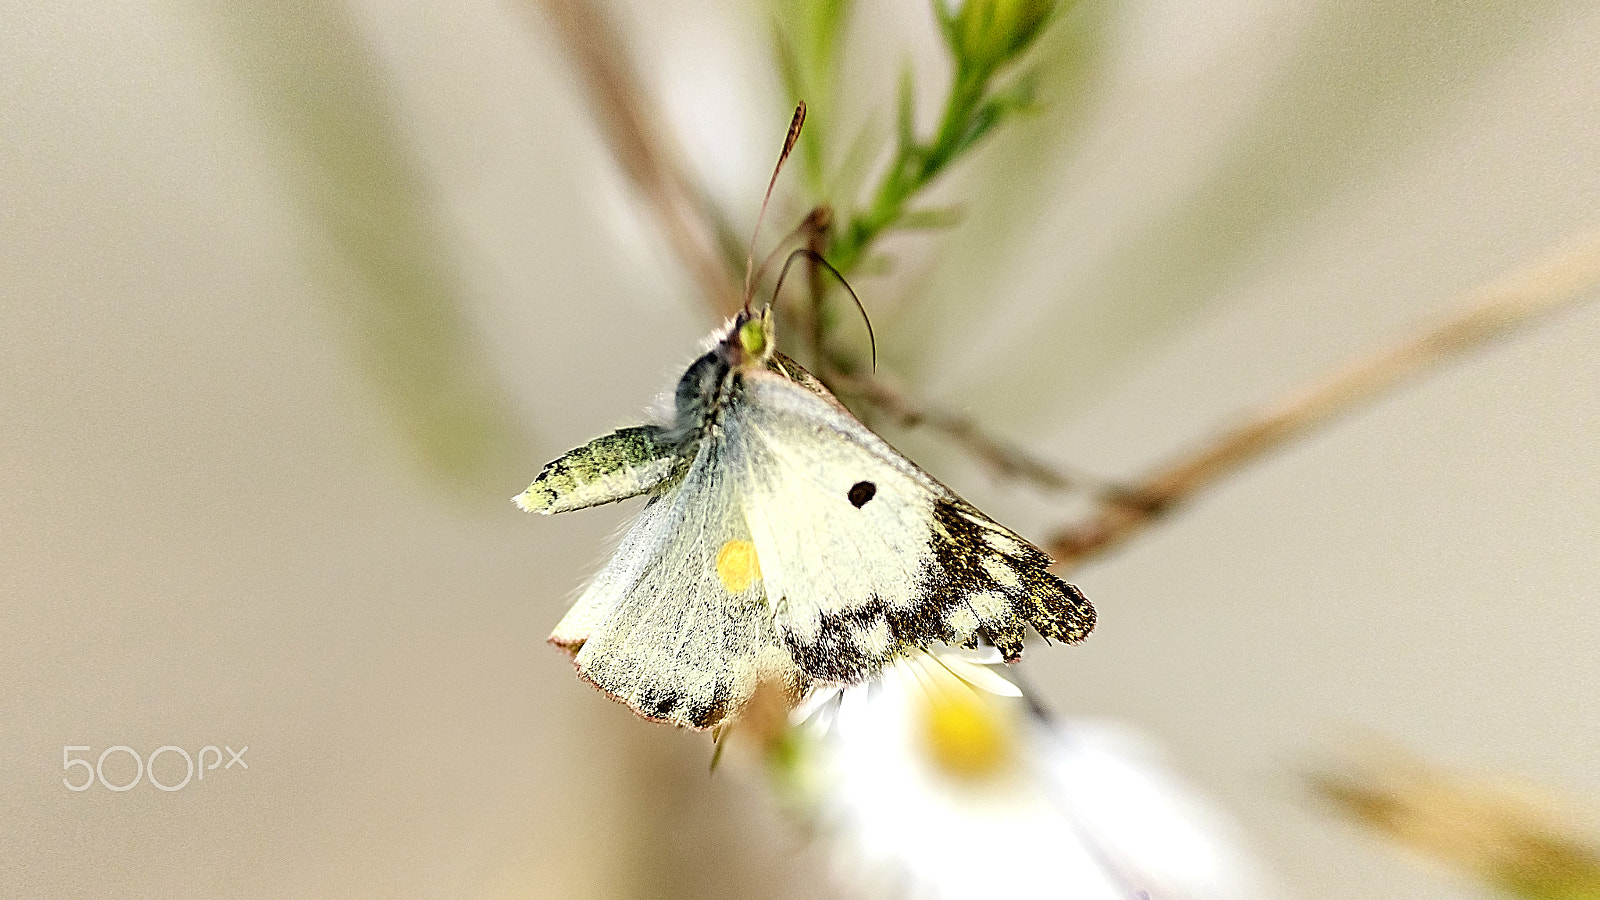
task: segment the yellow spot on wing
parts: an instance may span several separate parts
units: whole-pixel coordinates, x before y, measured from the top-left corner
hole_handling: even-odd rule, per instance
[[[754,544],[749,540],[735,539],[725,543],[717,554],[716,565],[717,574],[725,589],[731,594],[743,594],[753,582],[760,578],[760,569]]]

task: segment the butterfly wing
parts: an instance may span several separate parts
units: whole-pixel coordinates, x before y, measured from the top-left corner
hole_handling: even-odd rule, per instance
[[[581,675],[646,717],[694,728],[713,727],[744,704],[761,678],[777,678],[797,687],[793,664],[778,642],[757,559],[739,500],[739,487],[724,464],[725,444],[719,437],[703,438],[680,483],[653,498],[624,538],[618,550],[556,629],[550,641],[575,652],[574,661]]]
[[[643,494],[655,488],[672,473],[677,461],[677,446],[666,437],[666,430],[658,426],[648,425],[627,428],[599,437],[547,464],[526,491],[513,499],[525,511],[550,514],[595,506]]]
[[[1022,538],[978,512],[875,435],[828,395],[771,372],[746,372],[741,394],[725,414],[727,467],[737,472],[745,522],[757,551],[778,638],[808,677],[849,684],[871,677],[903,652],[937,642],[971,647],[986,638],[1011,662],[1020,657],[1026,624],[1048,638],[1072,642],[1086,637],[1094,622],[1093,608],[1077,589],[1048,573],[1049,558]]]

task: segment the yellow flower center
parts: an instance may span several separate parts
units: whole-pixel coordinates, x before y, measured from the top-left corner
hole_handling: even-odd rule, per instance
[[[960,779],[972,781],[986,779],[1003,771],[1012,758],[1014,735],[1004,710],[994,701],[969,688],[941,691],[935,696],[929,696],[924,719],[924,734],[932,760],[941,771]]]

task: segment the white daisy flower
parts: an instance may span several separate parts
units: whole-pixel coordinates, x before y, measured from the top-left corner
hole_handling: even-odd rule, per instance
[[[1065,896],[1087,900],[1246,898],[1269,895],[1252,862],[1231,838],[1230,824],[1157,763],[1135,738],[1112,726],[1050,721],[1031,707],[1020,688],[991,668],[999,653],[940,650],[907,658],[872,683],[811,697],[795,712],[797,752],[785,769],[789,783],[832,846],[836,873],[845,889],[863,896],[966,897],[1000,892],[1008,896]]]

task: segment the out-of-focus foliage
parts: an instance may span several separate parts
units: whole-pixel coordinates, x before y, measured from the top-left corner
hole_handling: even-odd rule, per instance
[[[878,238],[892,230],[946,229],[962,221],[963,207],[919,205],[920,197],[954,165],[972,154],[998,126],[1034,109],[1041,65],[1033,61],[1017,72],[1061,7],[1053,0],[975,0],[958,4],[929,3],[950,73],[935,126],[925,135],[916,122],[916,67],[904,65],[895,104],[893,132],[882,133],[870,122],[843,148],[835,145],[830,113],[837,109],[837,72],[851,4],[842,0],[816,0],[775,16],[777,59],[790,95],[824,111],[802,135],[800,148],[809,194],[833,211],[814,244],[839,271],[848,274],[870,262],[873,269],[886,269],[886,261],[872,257]],[[835,319],[824,309],[816,328],[829,332]],[[836,356],[831,362],[849,371],[858,361]],[[1048,145],[1037,141],[1031,149],[1037,154],[1047,153]],[[867,97],[865,102],[873,108],[881,101]]]
[[[1514,896],[1536,900],[1597,900],[1600,896],[1600,844],[1593,835],[1582,835],[1552,803],[1535,799],[1533,791],[1484,778],[1447,771],[1415,757],[1390,751],[1348,771],[1318,773],[1312,780],[1315,790],[1349,817],[1399,845],[1474,875]]]
[[[1276,77],[1271,98],[1239,120],[1205,176],[1116,242],[1108,256],[1083,260],[1055,293],[1002,325],[1016,356],[1011,365],[987,368],[969,387],[972,396],[1017,398],[1017,405],[1003,412],[1015,425],[1086,399],[1109,374],[1191,320],[1216,299],[1230,281],[1272,250],[1286,225],[1382,172],[1383,160],[1431,137],[1435,115],[1524,41],[1540,20],[1520,5],[1478,7],[1458,3],[1402,4],[1368,1],[1319,5],[1295,39],[1306,48]],[[1071,365],[1062,365],[1061,346],[1072,346]]]
[[[934,6],[953,71],[937,127],[929,137],[920,137],[914,114],[914,77],[910,69],[905,70],[899,94],[893,156],[864,206],[847,213],[827,244],[827,256],[839,270],[848,273],[865,259],[874,240],[886,230],[908,221],[915,227],[920,214],[910,206],[917,195],[944,172],[946,168],[982,142],[995,127],[1032,104],[1034,80],[1029,73],[1006,81],[1003,77],[1029,50],[1056,7],[1054,2],[1005,2],[1001,0],[970,0],[954,11],[935,1]]]
[[[772,4],[776,58],[786,87],[792,97],[812,105],[831,106],[836,94],[839,56],[852,5],[851,0],[803,0]],[[825,118],[813,122],[801,134],[798,156],[810,194],[821,196],[826,176],[826,136],[832,132]]]
[[[306,205],[323,224],[323,233],[307,241],[308,253],[326,241],[340,254],[324,263],[354,282],[335,312],[404,437],[428,470],[456,488],[493,484],[494,493],[503,492],[502,478],[527,445],[462,311],[461,282],[450,265],[446,235],[390,100],[381,70],[370,55],[367,40],[344,7],[316,0],[267,4],[216,4],[208,17],[231,49],[240,81],[290,144],[284,148]]]

